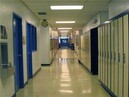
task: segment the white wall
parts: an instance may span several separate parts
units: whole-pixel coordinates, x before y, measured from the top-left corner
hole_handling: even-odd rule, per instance
[[[95,27],[97,27],[100,23],[100,14],[98,14],[95,16],[85,25],[83,29],[83,33],[84,33]]]
[[[118,15],[128,9],[129,9],[129,0],[112,0],[112,2],[110,2],[109,7],[109,17],[110,19]]]
[[[26,37],[26,22],[28,22],[36,26],[37,28],[39,25],[39,21],[26,7],[20,0],[6,0],[4,1],[0,1],[0,25],[5,25],[7,29],[8,35],[8,43],[9,47],[8,45],[9,55],[9,62],[11,62],[13,66],[14,65],[13,52],[13,34],[12,30],[13,32],[12,25],[12,12],[14,12],[20,16],[22,17],[23,36],[25,39]],[[14,76],[15,75],[11,76],[5,79],[1,79],[0,77],[0,97],[11,97],[14,93]],[[26,53],[26,44],[24,44],[23,47],[23,52],[24,74],[24,84],[27,80],[27,70]],[[40,64],[38,63],[39,61],[38,56],[38,52],[34,52],[33,55],[33,69],[34,73],[40,68]],[[39,36],[39,32],[38,35],[36,36]]]
[[[40,40],[39,43],[39,47],[40,45],[39,49],[40,47],[40,65],[43,64],[50,64],[51,60],[50,59],[50,42],[49,29],[49,25],[48,27],[44,28],[46,27],[42,27],[39,39]]]
[[[102,11],[104,12],[98,12],[100,13],[96,14],[97,15],[93,17],[83,28],[83,32],[81,33],[87,33],[85,32],[90,31],[90,29],[94,28],[105,22],[107,19],[108,21],[108,12],[106,11]]]

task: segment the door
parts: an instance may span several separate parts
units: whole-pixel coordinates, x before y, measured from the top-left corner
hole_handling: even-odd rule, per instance
[[[98,75],[98,27],[91,29],[91,31],[90,31],[90,46],[89,47],[92,50],[90,52],[91,52],[91,56],[88,57],[92,58],[90,60],[91,63],[90,64],[91,64],[91,71],[93,75]],[[86,62],[85,63],[87,64],[87,60],[85,60]],[[87,56],[85,56],[87,58]],[[87,44],[84,44],[87,45]],[[86,48],[86,49],[88,49]],[[86,42],[85,42],[86,43]],[[87,46],[86,46],[87,47]]]
[[[19,89],[24,87],[24,83],[23,70],[23,56],[22,41],[22,18],[15,14],[13,14],[13,33],[14,37],[13,35],[14,42],[13,40],[14,44],[14,58],[15,72],[15,91],[18,91]]]
[[[60,38],[60,47],[64,47],[68,48],[70,46],[69,42],[69,38]]]
[[[33,77],[32,68],[32,43],[31,39],[32,41],[32,36],[33,28],[31,24],[27,23],[27,29],[26,33],[27,43],[27,76],[28,80]]]

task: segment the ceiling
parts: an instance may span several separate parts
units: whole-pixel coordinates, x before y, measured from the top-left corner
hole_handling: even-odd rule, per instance
[[[22,0],[25,4],[38,18],[42,20],[43,19],[47,19],[47,20],[54,30],[55,29],[59,27],[71,27],[75,30],[83,29],[81,28],[92,18],[100,11],[107,11],[108,9],[108,5],[110,0]],[[84,5],[83,9],[81,10],[69,10],[61,11],[63,10],[58,11],[52,10],[50,9],[50,5]],[[74,24],[56,24],[55,21],[76,21],[76,23]],[[39,15],[38,12],[45,12],[48,14],[46,15]]]

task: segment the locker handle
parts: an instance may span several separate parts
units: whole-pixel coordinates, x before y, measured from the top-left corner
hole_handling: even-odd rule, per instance
[[[120,62],[120,53],[118,53],[118,62]]]
[[[125,58],[126,60],[125,55],[125,54],[123,54],[123,63],[125,63]]]
[[[110,57],[112,61],[112,52],[110,52]]]
[[[116,61],[116,53],[114,51],[114,61]]]
[[[106,50],[105,52],[105,59],[106,57]]]
[[[107,58],[109,58],[109,55],[107,51]]]

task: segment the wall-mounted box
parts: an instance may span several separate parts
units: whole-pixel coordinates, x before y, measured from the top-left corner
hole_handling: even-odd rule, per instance
[[[14,68],[11,64],[8,59],[8,43],[7,36],[6,27],[2,25],[0,25],[0,74],[1,78],[6,78],[14,74]]]
[[[6,27],[2,25],[0,25],[0,38],[3,39],[7,39],[7,36]]]

